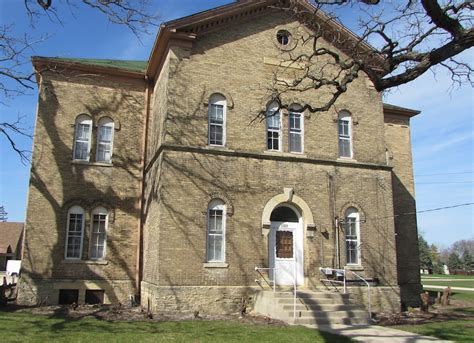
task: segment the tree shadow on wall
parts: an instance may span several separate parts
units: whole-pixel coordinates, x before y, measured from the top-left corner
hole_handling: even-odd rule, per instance
[[[135,278],[136,252],[136,243],[139,215],[138,204],[141,175],[140,163],[142,120],[142,98],[104,81],[97,77],[45,72],[39,100],[39,111],[35,147],[31,170],[30,185],[30,195],[24,255],[24,271],[41,293],[43,282],[49,280],[86,281],[100,281],[106,290],[108,298],[114,303],[126,301],[117,293],[115,280],[128,280],[131,284]],[[67,101],[74,101],[74,109],[79,107],[84,110],[74,116],[85,113],[92,117],[94,125],[104,115],[111,117],[116,123],[120,123],[116,113],[121,111],[135,117],[124,123],[114,135],[114,153],[112,159],[113,167],[103,167],[90,164],[73,164],[72,157],[75,117],[63,114],[70,112]],[[83,250],[81,261],[66,264],[64,259],[68,209],[77,204],[85,209]],[[91,211],[98,205],[108,208],[110,220],[107,233],[106,264],[92,263],[89,254],[89,244],[91,225]],[[55,89],[66,79],[69,89]],[[95,144],[90,149],[92,159],[96,148]],[[96,129],[92,136],[95,143]],[[40,303],[46,299],[36,299]],[[55,218],[48,217],[50,212]],[[136,223],[130,228],[130,222]],[[50,299],[53,304],[57,301]]]

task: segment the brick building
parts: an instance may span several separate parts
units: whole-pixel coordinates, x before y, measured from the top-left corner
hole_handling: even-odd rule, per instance
[[[286,102],[293,104],[289,110],[279,109],[268,93],[267,85],[273,81],[275,71],[283,69],[290,74],[303,68],[286,63],[293,38],[310,30],[289,14],[268,6],[272,1],[241,1],[162,24],[148,61],[109,61],[34,57],[33,62],[39,83],[39,99],[26,224],[21,302],[123,302],[140,295],[142,305],[157,310],[169,309],[234,312],[242,296],[253,297],[260,289],[255,266],[277,268],[276,283],[285,286],[296,282],[299,288],[321,289],[319,267],[347,268],[378,284],[373,295],[377,306],[396,308],[417,304],[420,290],[416,217],[399,215],[415,211],[409,121],[418,111],[386,104],[365,75],[360,75],[330,111],[318,113],[300,110],[306,104],[316,104],[321,95],[315,91],[282,94]],[[347,29],[333,23],[327,29],[353,38]],[[272,113],[262,120],[255,120],[261,112]],[[310,6],[305,0],[299,6]]]

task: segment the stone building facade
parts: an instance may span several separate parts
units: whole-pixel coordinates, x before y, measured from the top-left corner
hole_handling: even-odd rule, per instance
[[[263,285],[257,282],[256,267],[277,268],[280,274],[267,276],[283,286],[296,281],[299,287],[321,289],[319,267],[348,268],[378,284],[375,298],[381,307],[417,304],[419,289],[416,218],[396,215],[415,211],[409,123],[416,111],[385,104],[366,76],[362,74],[329,112],[298,111],[305,104],[316,105],[324,95],[313,91],[282,94],[283,100],[294,105],[289,110],[281,109],[259,119],[259,114],[269,112],[273,105],[267,85],[273,81],[276,71],[289,78],[303,67],[288,64],[288,40],[311,31],[288,13],[269,8],[270,1],[241,1],[163,24],[148,62],[139,62],[33,58],[40,87],[26,226],[21,301],[26,302],[123,302],[132,297],[155,311],[166,310],[235,311],[243,297],[251,298]],[[307,47],[295,46],[293,50],[304,52]],[[343,27],[330,28],[348,34]]]

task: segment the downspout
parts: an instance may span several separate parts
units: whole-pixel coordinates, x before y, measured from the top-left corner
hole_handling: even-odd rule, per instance
[[[145,118],[143,127],[142,142],[143,151],[141,160],[142,178],[140,185],[140,189],[141,193],[139,203],[140,216],[138,232],[137,255],[136,264],[137,262],[136,275],[136,284],[137,294],[141,295],[141,282],[143,275],[143,240],[144,212],[143,207],[145,203],[145,199],[146,167],[148,135],[151,91],[150,90],[150,81],[148,75],[145,75],[144,82],[145,80]]]

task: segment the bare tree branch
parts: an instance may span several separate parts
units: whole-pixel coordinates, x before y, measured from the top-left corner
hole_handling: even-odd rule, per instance
[[[377,91],[381,92],[414,80],[435,67],[442,66],[450,72],[453,85],[459,85],[466,82],[472,85],[473,75],[473,68],[467,63],[456,59],[461,53],[474,46],[474,5],[472,1],[456,0],[428,0],[379,3],[379,1],[321,0],[313,0],[314,7],[302,6],[300,1],[279,1],[274,7],[294,14],[297,19],[312,30],[310,37],[300,38],[303,46],[312,39],[312,52],[296,54],[292,51],[286,54],[287,59],[294,65],[305,65],[314,67],[307,67],[290,81],[286,80],[287,76],[276,75],[274,84],[270,91],[273,98],[277,97],[281,108],[288,108],[282,99],[286,93],[303,92],[310,90],[325,90],[330,95],[321,104],[305,107],[312,112],[327,111],[334,105],[339,97],[346,92],[351,83],[362,73],[368,76]],[[325,13],[320,9],[332,9],[334,4],[354,6],[357,2],[360,15],[357,36],[346,30],[341,26],[337,15],[330,12]],[[287,72],[280,68],[280,75]]]
[[[55,23],[63,25],[64,8],[69,8],[72,15],[81,6],[88,8],[93,11],[97,11],[103,14],[109,22],[127,27],[138,38],[143,34],[148,33],[148,28],[157,26],[157,15],[149,12],[149,0],[80,0],[76,1],[64,0],[24,0],[24,6],[32,28],[36,23],[36,21],[45,16]],[[26,34],[19,36],[13,35],[13,24],[0,26],[0,105],[7,106],[11,98],[24,95],[34,88],[36,83],[35,75],[31,70],[30,57],[33,46],[45,40],[46,36],[35,40]],[[18,145],[17,136],[31,137],[30,130],[22,125],[23,117],[19,117],[15,120],[2,119],[0,126],[0,136],[4,136],[10,146],[19,156],[22,162],[26,163],[29,159],[29,152]],[[7,111],[2,111],[2,115]]]

